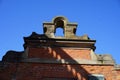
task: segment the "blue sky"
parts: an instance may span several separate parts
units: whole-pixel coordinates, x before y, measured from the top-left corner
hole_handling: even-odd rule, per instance
[[[100,54],[111,54],[115,60],[117,64],[120,64],[120,0],[0,0],[0,47],[0,60],[4,54],[9,50],[21,51],[24,50],[23,47],[23,42],[24,44],[23,37],[25,36],[29,36],[32,32],[36,32],[42,35],[43,31],[42,23],[47,21],[51,21],[51,20],[53,17],[61,15],[67,17],[69,21],[70,22],[74,22],[78,23],[77,33],[75,33],[79,36],[86,34],[92,39],[97,40],[96,45],[95,43],[96,47],[95,53]]]

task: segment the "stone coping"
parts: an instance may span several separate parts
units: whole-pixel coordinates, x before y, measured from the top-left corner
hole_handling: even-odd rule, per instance
[[[50,63],[64,64],[84,64],[97,65],[114,65],[114,63],[102,63],[96,60],[92,60],[80,59],[76,59],[72,60],[68,59],[48,59],[34,58],[29,58],[21,60],[21,62],[30,62],[43,63],[48,63],[52,64]]]

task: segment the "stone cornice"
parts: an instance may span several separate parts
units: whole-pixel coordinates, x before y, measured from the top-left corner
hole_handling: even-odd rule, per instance
[[[57,47],[71,47],[86,48],[90,48],[94,50],[95,50],[95,46],[94,45],[96,41],[97,40],[88,40],[74,39],[62,39],[48,38],[38,38],[40,37],[34,38],[29,38],[31,37],[27,38],[24,38],[25,44],[24,42],[24,47],[29,46],[30,47],[34,46],[32,47],[38,47],[42,46],[40,47],[44,46]]]

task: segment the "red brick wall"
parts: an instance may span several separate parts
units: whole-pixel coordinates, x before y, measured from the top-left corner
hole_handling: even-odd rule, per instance
[[[8,63],[4,64],[4,65],[0,67],[0,80],[11,80],[12,77],[11,74],[12,76],[15,71],[16,73],[16,64],[12,63],[13,64],[9,63]]]
[[[30,48],[28,53],[30,54],[28,54],[29,58],[43,58],[47,59],[45,58],[49,59],[53,58],[58,59],[75,59],[73,58],[80,59],[85,59],[90,60],[91,58],[90,53],[90,49],[81,49],[67,48]]]
[[[58,77],[59,78],[78,78],[78,80],[87,80],[87,76],[91,74],[100,74],[104,75],[106,80],[120,80],[120,76],[119,75],[120,71],[115,70],[113,66],[103,65],[77,65],[73,64],[75,65],[59,64],[48,64],[32,63],[20,63],[18,66],[16,73],[16,80],[42,80],[44,78],[52,78],[50,77],[54,78]],[[8,65],[10,66],[7,70],[0,73],[0,80],[11,80],[12,77],[15,72],[16,68],[16,66],[17,65],[13,64]]]
[[[30,63],[8,63],[6,67],[3,68],[5,69],[0,68],[0,80],[12,80],[13,75],[15,76],[16,80],[43,80],[45,78],[68,78],[68,80],[71,78],[77,78],[79,80],[88,80],[88,75],[93,74],[101,74],[105,76],[105,80],[120,80],[120,70],[115,70],[113,65],[90,65],[77,64],[77,61],[76,64],[65,64],[59,63],[61,64],[54,63],[50,64],[40,63],[32,63],[28,62]],[[50,59],[80,59],[85,59],[89,60],[91,59],[90,54],[90,50],[88,49],[83,49],[65,48],[30,48],[28,52],[28,58],[41,58],[49,60]]]

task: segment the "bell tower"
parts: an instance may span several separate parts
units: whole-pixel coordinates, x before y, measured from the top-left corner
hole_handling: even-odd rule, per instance
[[[77,24],[75,23],[69,23],[67,19],[68,18],[66,18],[62,16],[58,16],[54,18],[53,18],[52,22],[47,22],[43,23],[44,29],[43,27],[44,31],[44,34],[50,38],[75,38],[76,36],[76,32]],[[62,28],[63,30],[64,37],[63,35],[63,37],[55,36],[56,30],[58,28]]]

